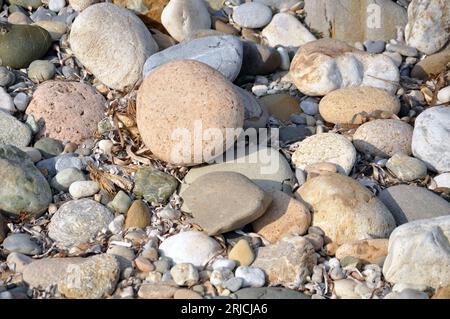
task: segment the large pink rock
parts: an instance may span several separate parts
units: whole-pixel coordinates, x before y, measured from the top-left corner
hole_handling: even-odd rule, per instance
[[[40,132],[38,136],[45,136],[63,141],[67,140],[75,143],[79,143],[88,138],[92,137],[97,128],[97,123],[104,117],[105,105],[105,101],[104,97],[89,85],[77,82],[47,81],[39,86],[35,92],[26,113],[34,116],[37,121],[46,123],[44,127]]]

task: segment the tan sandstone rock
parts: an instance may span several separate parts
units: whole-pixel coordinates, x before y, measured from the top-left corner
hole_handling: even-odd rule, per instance
[[[348,242],[370,238],[374,236],[381,238],[387,238],[395,227],[395,221],[392,215],[383,203],[371,192],[354,179],[338,174],[332,174],[328,175],[322,175],[309,180],[299,189],[297,193],[302,201],[308,204],[313,215],[313,220],[312,225],[320,227],[330,239],[338,244],[343,244]]]
[[[370,239],[366,240],[362,240],[353,242],[346,243],[340,246],[336,251],[336,258],[340,259],[340,260],[348,256],[354,257],[359,259],[365,262],[373,264],[379,264],[383,262],[388,253],[388,239]]]
[[[323,98],[319,105],[319,110],[321,115],[325,121],[336,124],[361,124],[361,117],[357,115],[363,112],[370,114],[374,112],[379,111],[396,114],[400,111],[400,104],[397,98],[383,90],[371,87],[360,87],[358,88],[349,88],[337,90],[330,93]]]
[[[261,217],[252,223],[253,228],[258,234],[262,236],[270,242],[275,243],[284,237],[290,234],[296,234],[303,235],[307,230],[311,222],[311,216],[309,210],[299,201],[287,194],[281,191],[274,191],[270,193],[272,197],[272,203],[262,217]]]
[[[139,89],[137,97],[137,122],[143,141],[156,157],[170,163],[180,165],[195,165],[208,161],[221,154],[233,144],[235,139],[226,139],[227,128],[235,129],[242,128],[244,120],[244,107],[242,99],[230,83],[218,72],[203,63],[190,60],[178,60],[159,67],[146,78]],[[194,136],[195,131],[205,138],[199,140],[200,151],[195,147]],[[208,136],[209,131],[213,134]]]
[[[358,128],[353,136],[353,143],[358,151],[367,154],[383,157],[390,157],[399,152],[409,155],[411,154],[411,147],[413,131],[413,127],[407,123],[399,120],[388,119],[384,120],[381,119],[368,122],[362,125]]]

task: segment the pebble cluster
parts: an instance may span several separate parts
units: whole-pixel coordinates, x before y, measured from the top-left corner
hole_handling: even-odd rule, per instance
[[[184,299],[239,298],[320,299],[450,299],[450,2],[437,0],[378,0],[382,24],[371,28],[370,1],[354,1],[350,11],[335,0],[112,0],[0,0],[0,298],[167,298]],[[277,133],[277,140],[261,141],[256,149],[237,136],[226,140],[211,136],[201,142],[202,156],[173,151],[181,142],[170,137],[179,127],[194,135],[199,121],[203,130],[264,129]],[[192,139],[182,140],[183,149],[192,150],[198,146]],[[239,142],[246,153],[231,152]],[[223,161],[210,161],[223,155]]]

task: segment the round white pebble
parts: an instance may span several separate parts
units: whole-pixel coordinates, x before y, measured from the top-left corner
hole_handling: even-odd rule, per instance
[[[265,276],[264,272],[260,268],[252,267],[241,266],[236,269],[235,276],[243,279],[243,287],[251,287],[255,288],[259,287],[263,287],[265,283]]]
[[[94,181],[77,181],[73,183],[72,183],[69,188],[69,192],[73,198],[77,199],[92,196],[97,193],[100,189],[98,183]]]

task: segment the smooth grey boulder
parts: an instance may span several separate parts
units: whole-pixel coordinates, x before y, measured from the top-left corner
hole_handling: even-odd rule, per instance
[[[47,181],[40,171],[35,167],[28,155],[14,146],[10,145],[0,146],[0,179],[1,183],[0,192],[0,211],[4,212],[11,215],[18,215],[24,213],[34,216],[38,216],[45,211],[52,200],[52,193],[49,185]]]
[[[144,64],[143,73],[144,78],[148,76],[154,69],[164,64],[174,60],[184,59],[195,60],[206,64],[223,74],[229,81],[234,81],[238,75],[241,69],[243,56],[243,45],[239,38],[229,35],[224,36],[210,36],[192,40],[188,42],[183,42],[177,45],[168,48],[149,57]]]

